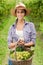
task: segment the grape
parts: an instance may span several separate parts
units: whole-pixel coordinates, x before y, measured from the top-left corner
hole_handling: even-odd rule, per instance
[[[10,56],[13,60],[15,57],[14,53],[13,52],[11,55],[10,53]]]
[[[29,59],[31,54],[29,54],[31,53],[27,51],[19,52],[17,50],[16,54],[17,56],[17,60],[24,60]],[[13,53],[9,56],[13,59],[15,59],[15,53]]]

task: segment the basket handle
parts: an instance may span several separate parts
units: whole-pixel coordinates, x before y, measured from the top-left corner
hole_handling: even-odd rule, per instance
[[[15,60],[17,60],[16,48],[17,48],[18,43],[19,39],[16,43],[14,53],[15,51]]]

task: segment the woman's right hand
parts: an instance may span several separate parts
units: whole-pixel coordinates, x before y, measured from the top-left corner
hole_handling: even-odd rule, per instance
[[[16,46],[16,42],[12,43],[11,42],[8,46],[9,49],[11,49],[15,47]]]

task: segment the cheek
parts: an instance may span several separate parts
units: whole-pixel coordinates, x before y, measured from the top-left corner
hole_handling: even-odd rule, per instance
[[[22,15],[25,16],[25,14]]]
[[[24,17],[26,15],[22,14],[21,16]]]

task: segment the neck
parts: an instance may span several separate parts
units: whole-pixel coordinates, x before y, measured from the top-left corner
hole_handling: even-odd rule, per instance
[[[22,20],[18,20],[18,23],[24,23],[24,19],[20,19]]]

